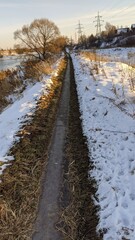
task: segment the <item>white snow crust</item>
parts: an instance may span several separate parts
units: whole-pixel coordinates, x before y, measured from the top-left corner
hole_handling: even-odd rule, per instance
[[[96,63],[85,58],[80,54],[72,53],[73,65],[74,65],[76,82],[81,114],[83,130],[84,134],[87,138],[90,159],[94,165],[94,169],[89,172],[89,176],[95,179],[97,184],[97,190],[95,198],[93,197],[96,205],[100,206],[99,215],[99,224],[96,231],[102,230],[104,234],[103,240],[123,240],[121,239],[135,240],[135,117],[135,91],[131,90],[130,83],[130,75],[129,77],[130,68],[128,65],[118,62],[104,62]],[[94,69],[95,64],[98,64],[98,74]],[[109,49],[111,57],[116,51]],[[122,57],[122,50],[120,50],[121,54]],[[125,57],[124,52],[123,55]]]

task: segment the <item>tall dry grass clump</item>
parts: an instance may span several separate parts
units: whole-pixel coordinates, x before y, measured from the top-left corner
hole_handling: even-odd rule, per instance
[[[43,73],[44,74],[52,74],[50,73],[54,70],[53,69],[52,67],[54,62],[57,62],[55,61],[59,58],[59,54],[58,57],[56,54],[56,56],[52,58],[51,57],[48,59],[43,61],[36,59],[38,60],[32,59],[30,59],[22,63],[24,70],[24,78],[27,79],[33,79],[40,80],[40,79]]]
[[[135,91],[135,67],[131,66],[128,68],[128,79],[130,87],[131,92],[132,91]]]
[[[20,69],[14,70],[10,70],[0,71],[0,112],[8,105],[13,102],[9,96],[14,94],[18,94],[18,96],[23,92],[28,84],[33,83],[42,79],[42,75],[47,74],[47,75],[52,73],[53,69],[52,66],[55,61],[56,61],[56,57],[55,56],[52,60],[51,58],[47,61],[43,61],[28,59],[28,60],[21,63]],[[19,70],[21,70],[23,75],[23,76],[19,74]]]
[[[89,67],[90,69],[90,73],[93,77],[94,80],[96,80],[96,77],[94,76],[99,74],[99,70],[101,66],[101,62],[106,62],[110,60],[105,56],[103,56],[99,54],[98,55],[95,49],[93,51],[89,52],[85,51],[81,51],[81,56],[85,58],[91,62],[91,66]],[[105,75],[106,75],[104,69],[102,69],[102,71],[104,74]]]
[[[81,57],[82,56],[90,60],[90,61],[99,62],[103,62],[101,61],[105,62],[109,61],[109,57],[108,59],[107,56],[102,56],[104,55],[97,54],[96,50],[94,50],[90,52],[86,51],[81,51],[80,55],[81,53]]]
[[[17,72],[16,70],[8,70],[4,71],[0,71],[0,111],[10,103],[10,102],[11,101],[6,98],[16,90],[14,89],[20,88],[20,87],[22,84],[22,80],[18,77]]]

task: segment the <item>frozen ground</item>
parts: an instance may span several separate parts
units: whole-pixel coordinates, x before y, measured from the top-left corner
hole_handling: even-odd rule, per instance
[[[87,138],[90,157],[94,165],[94,169],[88,174],[96,180],[98,188],[94,199],[96,205],[100,206],[99,215],[99,224],[96,231],[102,230],[104,234],[104,240],[135,240],[135,157],[135,93],[130,84],[129,67],[125,64],[113,62],[104,62],[100,63],[92,62],[77,54],[72,54],[72,56],[75,72],[75,77],[77,86],[84,134],[85,134]],[[134,71],[132,68],[132,75],[134,75]]]

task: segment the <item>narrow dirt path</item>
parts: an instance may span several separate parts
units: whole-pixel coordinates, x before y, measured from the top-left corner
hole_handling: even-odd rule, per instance
[[[59,209],[59,196],[61,188],[62,176],[62,167],[64,156],[64,148],[66,140],[67,131],[68,123],[69,101],[70,95],[70,65],[68,61],[67,72],[66,70],[65,80],[63,86],[62,94],[59,107],[56,121],[54,129],[51,143],[48,158],[48,164],[43,181],[42,188],[42,194],[40,199],[39,208],[38,214],[36,222],[35,231],[32,238],[34,240],[60,240],[61,238],[60,234],[55,228],[55,224],[57,223],[59,216],[58,217]]]

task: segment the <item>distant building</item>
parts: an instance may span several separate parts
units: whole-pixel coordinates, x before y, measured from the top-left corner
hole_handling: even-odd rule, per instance
[[[134,33],[135,31],[135,24],[132,24],[131,27],[131,29]]]
[[[127,27],[123,28],[121,28],[117,29],[117,34],[121,34],[130,32],[130,29]]]

